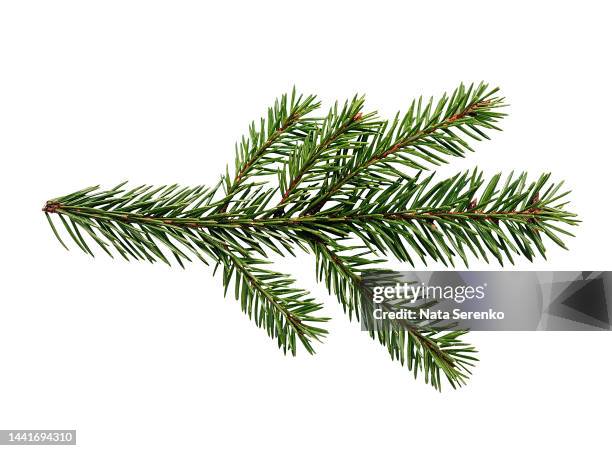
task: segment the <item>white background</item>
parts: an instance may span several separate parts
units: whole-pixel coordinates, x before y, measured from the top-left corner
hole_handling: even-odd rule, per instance
[[[0,3],[0,149],[1,155],[0,428],[76,428],[81,449],[365,449],[398,447],[570,449],[604,445],[609,439],[611,333],[473,333],[469,339],[479,347],[481,360],[467,388],[439,393],[412,377],[343,315],[335,299],[315,283],[312,256],[285,260],[285,268],[327,304],[331,334],[315,356],[284,357],[266,335],[247,320],[231,297],[224,301],[220,281],[208,268],[195,264],[185,269],[112,260],[102,255],[93,260],[75,250],[67,254],[53,237],[40,210],[45,200],[99,182],[107,187],[127,178],[134,183],[213,183],[233,156],[233,143],[279,94],[293,87],[318,94],[324,103],[366,92],[369,106],[387,116],[407,106],[413,95],[438,95],[460,82],[485,80],[501,86],[511,105],[503,131],[442,173],[478,165],[488,173],[526,168],[533,174],[550,170],[572,188],[571,207],[583,220],[566,252],[551,245],[549,261],[521,262],[511,269],[610,270],[610,170],[609,13],[602,2],[545,2],[503,6],[489,2],[417,2],[240,2],[18,1]],[[475,263],[472,268],[499,268]]]

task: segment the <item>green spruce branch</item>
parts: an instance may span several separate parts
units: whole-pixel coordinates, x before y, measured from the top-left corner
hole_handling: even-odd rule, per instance
[[[383,266],[389,256],[414,265],[432,260],[453,266],[459,258],[467,265],[472,258],[513,263],[517,255],[531,260],[538,254],[546,256],[547,239],[563,247],[568,226],[578,224],[575,215],[565,210],[567,192],[546,173],[529,182],[527,174],[494,175],[488,181],[477,168],[437,182],[431,168],[472,151],[470,142],[486,139],[503,115],[504,98],[496,97],[497,90],[484,85],[462,86],[437,101],[413,100],[406,114],[384,121],[373,112],[365,112],[362,96],[332,107],[324,118],[310,116],[320,106],[314,96],[282,95],[257,127],[253,124],[237,146],[234,173],[227,171],[216,187],[140,186],[128,190],[123,183],[107,191],[94,186],[47,202],[44,209],[53,232],[65,247],[62,235],[67,235],[81,250],[93,256],[94,244],[112,257],[116,253],[126,259],[169,262],[172,256],[182,267],[185,261],[199,260],[221,270],[225,290],[232,289],[244,312],[286,352],[296,353],[298,340],[309,353],[314,353],[313,342],[320,341],[328,332],[320,326],[328,319],[319,315],[322,307],[289,276],[270,269],[270,255],[307,251],[315,255],[317,276],[336,297],[350,317],[360,318],[363,272]],[[401,328],[390,326],[369,333],[397,360],[438,389],[446,378],[454,388],[466,382],[475,359],[475,349],[461,341],[465,331],[442,332],[413,325]]]

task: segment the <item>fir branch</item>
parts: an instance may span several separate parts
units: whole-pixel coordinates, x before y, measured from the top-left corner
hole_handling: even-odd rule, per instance
[[[117,191],[54,200],[47,204],[44,211],[69,215],[69,219],[78,221],[84,218],[116,224],[143,227],[150,233],[162,233],[189,243],[189,238],[181,233],[201,229],[230,231],[236,246],[258,246],[248,237],[253,234],[267,247],[281,254],[281,250],[273,245],[276,240],[289,251],[297,241],[308,247],[312,238],[304,238],[304,232],[310,237],[355,237],[365,245],[384,254],[391,252],[397,259],[414,264],[414,255],[426,263],[425,256],[453,265],[455,256],[460,256],[467,265],[466,250],[488,262],[488,255],[493,255],[502,265],[505,257],[513,263],[513,254],[522,255],[532,261],[536,250],[546,256],[541,234],[565,248],[561,235],[572,235],[562,225],[571,226],[577,223],[575,215],[564,210],[563,199],[569,192],[560,192],[561,184],[548,183],[549,173],[528,184],[526,172],[516,177],[511,173],[500,188],[501,173],[486,182],[481,172],[472,170],[432,184],[433,174],[420,181],[418,176],[409,183],[398,182],[383,191],[374,188],[358,202],[341,203],[320,213],[307,216],[271,217],[276,208],[262,209],[271,193],[258,188],[227,212],[214,214],[214,208],[219,202],[202,206],[200,200],[211,193],[201,187],[166,190],[158,197],[148,197],[149,191],[142,189],[128,196],[110,194]],[[265,254],[262,247],[258,253]]]
[[[264,328],[269,336],[277,339],[278,346],[286,353],[287,349],[295,356],[297,349],[296,336],[310,355],[315,352],[312,346],[312,340],[320,341],[323,336],[327,334],[327,330],[317,327],[313,323],[326,322],[329,318],[312,316],[312,314],[320,310],[322,305],[314,301],[305,290],[293,288],[295,281],[284,274],[269,270],[262,267],[267,261],[252,258],[247,255],[237,255],[231,252],[225,252],[220,261],[223,266],[223,282],[227,292],[233,276],[235,284],[235,298],[240,301],[242,310],[260,327]]]
[[[400,121],[399,115],[390,123],[362,111],[364,99],[358,96],[340,107],[334,106],[323,119],[307,117],[318,105],[312,96],[282,96],[256,130],[254,125],[238,147],[233,178],[227,173],[216,187],[138,186],[129,190],[124,183],[105,191],[95,186],[47,201],[43,209],[53,233],[65,248],[66,236],[83,252],[93,256],[97,246],[110,256],[170,264],[172,258],[180,265],[195,259],[222,269],[225,290],[232,286],[244,312],[286,351],[295,355],[298,341],[310,353],[327,332],[318,325],[328,319],[317,316],[321,307],[287,275],[269,269],[269,253],[294,255],[297,248],[314,253],[318,278],[334,293],[349,316],[365,321],[361,307],[363,274],[383,264],[388,256],[416,265],[429,259],[453,266],[458,258],[467,265],[472,258],[495,259],[502,264],[520,255],[531,261],[538,253],[545,257],[548,241],[565,248],[563,237],[572,235],[567,229],[579,222],[568,209],[561,183],[551,183],[547,173],[530,182],[525,173],[509,175],[504,181],[499,173],[488,180],[476,169],[437,182],[433,173],[423,177],[421,169],[446,162],[446,156],[462,156],[471,149],[468,141],[486,137],[484,130],[495,129],[504,100],[483,84],[475,88],[461,86],[435,103],[415,101]],[[475,350],[461,341],[462,332],[440,332],[421,325],[392,323],[371,333],[395,358],[439,389],[444,377],[454,386],[462,385],[468,377]]]
[[[362,113],[364,98],[355,96],[350,102],[346,102],[340,110],[336,103],[321,123],[319,127],[306,137],[301,145],[295,146],[279,174],[279,185],[282,197],[277,206],[276,215],[284,205],[296,199],[303,198],[313,186],[320,182],[333,167],[341,166],[348,152],[358,152],[367,143],[360,138],[376,133],[378,123],[373,120],[375,113]],[[301,185],[311,183],[311,185],[301,189]],[[296,208],[295,206],[288,214]]]
[[[374,184],[379,185],[388,183],[388,178],[395,179],[402,174],[389,163],[394,163],[417,170],[427,169],[424,163],[435,165],[448,162],[440,155],[463,156],[465,152],[473,150],[465,139],[470,138],[478,141],[483,138],[489,139],[482,129],[499,129],[494,123],[506,114],[494,111],[504,106],[504,99],[492,97],[499,89],[488,90],[488,84],[481,83],[476,89],[472,85],[466,89],[462,83],[449,98],[446,94],[435,104],[432,97],[425,106],[421,98],[413,102],[400,122],[398,113],[391,124],[384,123],[382,127],[384,131],[378,140],[374,141],[366,152],[355,153],[347,160],[339,171],[329,171],[331,179],[310,202],[303,214],[309,214],[320,210],[326,203],[337,195],[348,185],[351,190],[362,188]]]
[[[465,383],[477,358],[473,355],[477,350],[459,339],[465,332],[461,331],[444,332],[432,329],[422,328],[407,321],[400,322],[384,322],[376,328],[368,328],[369,335],[385,347],[393,360],[397,360],[411,371],[416,379],[420,372],[424,373],[425,381],[440,391],[442,382],[441,374],[445,375],[447,381],[455,388]],[[360,307],[363,303],[368,287],[364,285],[361,274],[363,267],[384,261],[363,258],[370,251],[361,251],[347,256],[342,254],[342,251],[354,252],[354,248],[338,245],[333,242],[325,243],[320,240],[312,240],[311,245],[317,258],[317,274],[319,279],[324,281],[329,291],[333,291],[350,317],[354,311],[358,320],[367,321],[367,316],[360,318]],[[373,298],[371,292],[367,299]]]
[[[254,122],[250,125],[248,136],[243,136],[241,142],[236,145],[235,173],[232,179],[227,171],[223,178],[226,194],[231,197],[245,182],[250,176],[264,176],[273,173],[269,168],[270,164],[275,162],[277,157],[287,155],[296,140],[300,140],[307,136],[313,129],[313,120],[305,118],[308,114],[317,109],[320,105],[315,96],[308,96],[298,95],[294,87],[290,98],[285,94],[268,109],[267,119],[261,118],[258,130]],[[221,211],[228,207],[225,203],[220,209]]]

